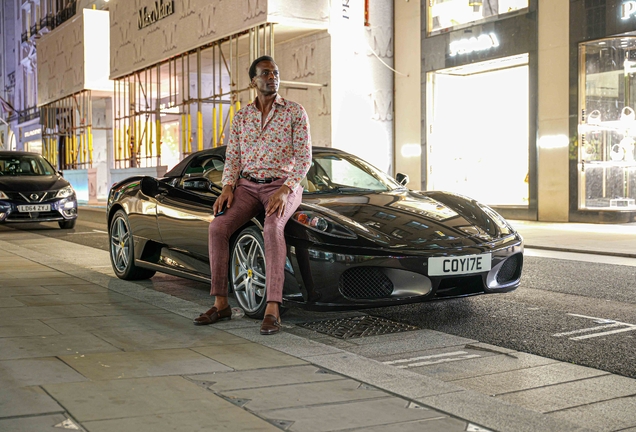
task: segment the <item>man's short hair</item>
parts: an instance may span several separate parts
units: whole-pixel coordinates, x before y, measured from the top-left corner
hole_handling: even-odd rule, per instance
[[[273,58],[273,57],[266,55],[264,55],[254,60],[251,65],[249,69],[249,76],[251,81],[256,75],[256,68],[257,64],[263,61],[268,61],[273,62],[275,65],[276,63]]]

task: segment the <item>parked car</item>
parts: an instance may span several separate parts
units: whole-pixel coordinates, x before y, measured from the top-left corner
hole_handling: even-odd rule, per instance
[[[71,229],[75,226],[77,215],[77,201],[75,192],[70,184],[47,160],[37,153],[10,151],[0,151],[0,223],[39,222],[58,222],[61,229]]]
[[[288,248],[283,302],[317,310],[366,308],[417,302],[477,294],[509,292],[519,286],[523,262],[523,239],[496,211],[474,200],[448,192],[415,192],[403,186],[408,180],[399,174],[400,183],[358,157],[336,149],[314,147],[312,165],[303,183],[303,202],[287,224],[285,231]],[[159,179],[148,177],[132,177],[114,185],[109,194],[107,212],[112,267],[117,277],[128,280],[151,278],[157,271],[205,282],[211,281],[208,254],[208,226],[213,217],[212,206],[220,193],[225,154],[225,146],[191,154]],[[264,252],[262,231],[263,219],[261,214],[238,230],[231,240],[230,288],[247,316],[261,318],[266,305]]]

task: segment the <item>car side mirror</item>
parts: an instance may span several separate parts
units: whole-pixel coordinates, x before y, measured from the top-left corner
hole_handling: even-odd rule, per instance
[[[405,174],[401,173],[397,173],[395,177],[396,180],[400,185],[405,186],[409,183],[409,176]]]
[[[140,183],[141,192],[147,196],[154,197],[161,193],[161,189],[159,182],[155,178],[149,177],[143,177]]]

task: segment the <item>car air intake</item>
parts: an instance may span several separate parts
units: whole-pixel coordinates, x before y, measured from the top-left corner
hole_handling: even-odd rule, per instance
[[[341,294],[347,298],[354,299],[376,299],[389,298],[393,291],[393,283],[378,267],[356,267],[347,270],[341,275],[338,288]]]
[[[497,272],[496,280],[498,284],[502,285],[518,279],[520,276],[522,261],[522,254],[515,254],[506,259],[498,273]]]

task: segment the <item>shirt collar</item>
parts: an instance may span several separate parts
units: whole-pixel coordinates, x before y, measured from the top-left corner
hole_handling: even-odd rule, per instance
[[[286,104],[286,100],[281,96],[277,92],[277,95],[274,101],[275,106],[276,105],[285,106]],[[255,106],[256,99],[248,105],[254,109],[257,110],[259,109]]]

